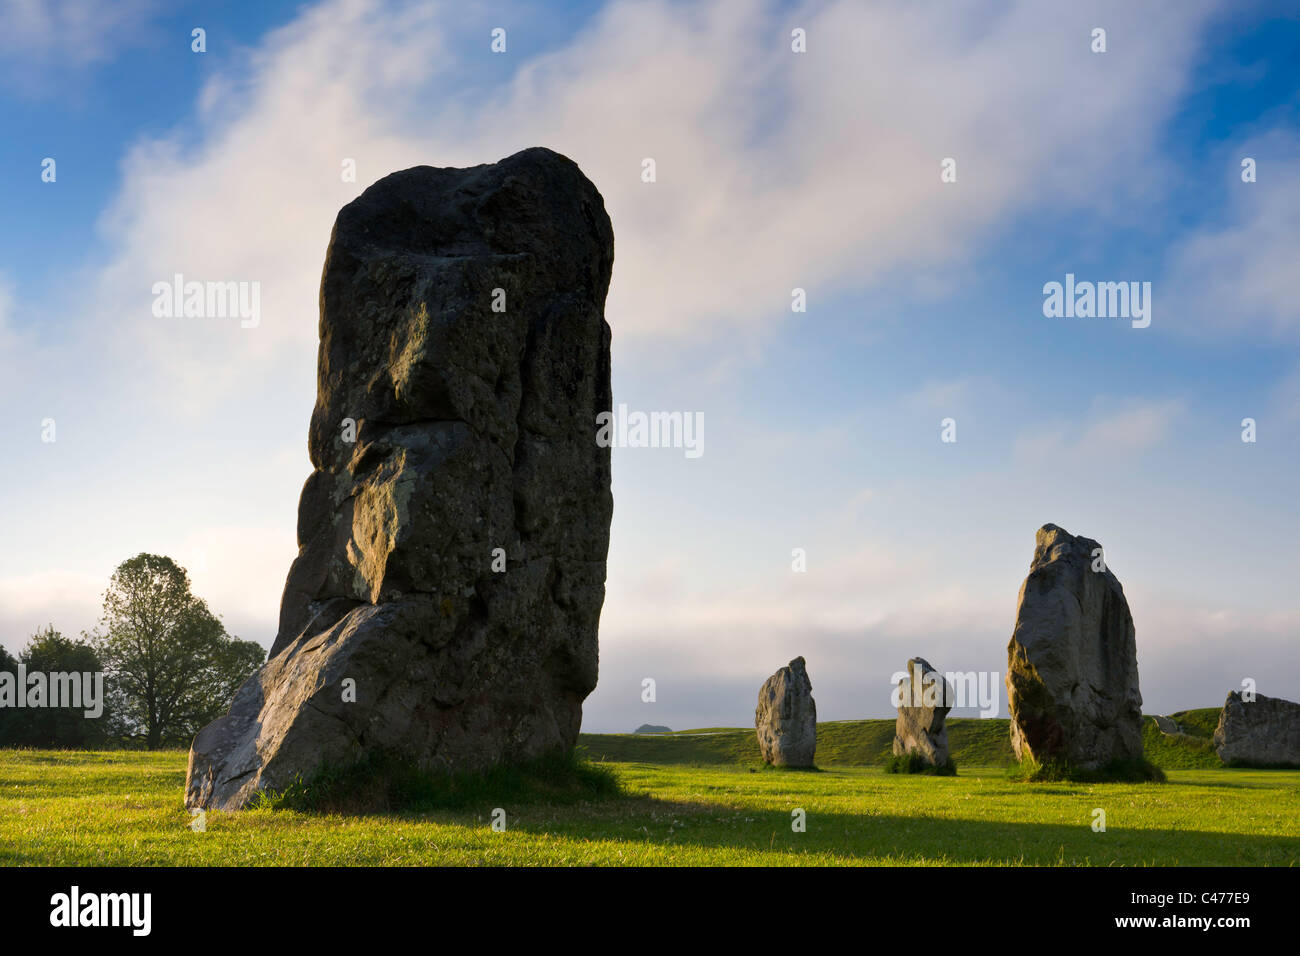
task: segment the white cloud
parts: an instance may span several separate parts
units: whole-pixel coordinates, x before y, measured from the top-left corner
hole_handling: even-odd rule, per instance
[[[1064,456],[1072,460],[1114,462],[1117,456],[1144,450],[1164,441],[1186,404],[1178,398],[1159,401],[1131,401],[1118,410],[1106,411],[1084,424],[1061,422],[1051,425],[1036,425],[1023,431],[1015,440],[1013,454],[1018,459],[1040,461]]]
[[[0,640],[11,653],[17,654],[36,631],[51,623],[67,637],[76,638],[96,625],[100,611],[100,598],[108,581],[82,573],[50,571],[0,579]]]
[[[613,576],[602,621],[602,680],[585,709],[588,730],[626,731],[647,720],[675,726],[746,725],[759,685],[771,672],[797,654],[806,657],[822,719],[888,717],[889,676],[911,656],[922,655],[943,671],[1006,671],[1006,645],[1014,626],[1017,591],[1028,569],[1033,548],[1032,530],[1020,536],[975,536],[967,542],[955,534],[937,534],[928,533],[842,552],[811,547],[807,574],[793,574],[784,565],[744,583],[699,581],[688,561],[677,561],[673,573]],[[1169,552],[1143,537],[1144,545],[1117,565],[1136,624],[1142,687],[1148,714],[1215,705],[1245,677],[1255,677],[1262,693],[1295,699],[1300,666],[1290,652],[1300,621],[1294,609],[1262,606],[1211,571],[1207,581],[1194,545],[1175,544]],[[657,680],[659,701],[652,707],[641,702],[638,689],[644,676]],[[1174,568],[1176,577],[1161,576],[1159,568]],[[1094,531],[1088,527],[1070,527],[1080,534]],[[1005,694],[998,700],[1005,717]]]
[[[189,571],[193,593],[205,600],[213,611],[221,616],[228,629],[247,639],[267,641],[266,621],[277,618],[289,561],[297,552],[294,527],[287,522],[282,528],[271,530],[254,526],[225,526],[201,528],[167,549],[167,553]],[[261,624],[263,629],[247,630]]]
[[[11,316],[14,304],[12,285],[6,276],[0,274],[0,362],[5,362],[0,367],[0,374],[11,371],[9,359],[19,354],[20,342],[17,332],[11,325]]]
[[[296,551],[292,522],[286,522],[283,528],[270,531],[257,527],[206,527],[182,537],[158,538],[148,541],[145,549],[169,555],[189,572],[193,593],[206,601],[213,612],[221,616],[228,631],[246,639],[270,643],[288,565]],[[75,637],[96,627],[102,610],[101,600],[113,569],[108,565],[102,576],[81,571],[46,571],[0,578],[0,640],[15,653],[37,629],[51,623],[66,636]],[[118,554],[115,561],[130,555]]]
[[[913,408],[926,411],[955,412],[969,400],[970,384],[965,380],[954,380],[952,381],[928,381],[919,389],[909,397],[908,402]]]
[[[1179,242],[1170,253],[1167,276],[1160,286],[1172,290],[1174,328],[1204,336],[1258,337],[1260,333],[1290,340],[1300,336],[1300,301],[1294,269],[1300,258],[1300,168],[1295,159],[1300,153],[1300,135],[1279,129],[1219,152],[1223,174],[1210,183],[1213,194],[1224,202],[1225,210],[1219,220],[1194,231]],[[1257,181],[1250,183],[1242,182],[1240,161],[1247,156],[1256,160]]]
[[[1144,448],[1162,440],[1167,434],[1172,423],[1183,407],[1183,403],[1177,399],[1153,404],[1140,405],[1096,421],[1087,427],[1079,442],[1087,450],[1119,449],[1123,450]]]
[[[1284,422],[1290,423],[1300,422],[1300,364],[1294,368],[1274,387],[1272,395],[1272,403]]]
[[[545,144],[574,158],[603,191],[619,243],[608,311],[619,343],[759,330],[784,320],[792,286],[807,287],[815,301],[905,269],[934,274],[969,257],[989,231],[1046,194],[1058,205],[1095,204],[1097,194],[1137,195],[1143,186],[1132,170],[1155,167],[1151,133],[1173,106],[1206,6],[1180,5],[1180,16],[1159,23],[1121,3],[1101,7],[1128,52],[1104,59],[1087,51],[1089,15],[1069,14],[1024,1],[977,20],[910,3],[809,5],[787,12],[757,0],[731,0],[702,7],[656,2],[614,2],[563,48],[522,64],[511,84],[488,95],[457,89],[453,65],[469,40],[450,41],[453,6],[332,0],[305,13],[207,84],[198,127],[140,144],[125,161],[123,188],[104,224],[117,253],[102,277],[99,299],[126,350],[150,353],[190,399],[224,394],[200,373],[220,361],[225,392],[284,362],[280,347],[291,344],[299,367],[316,336],[316,286],[329,227],[338,208],[373,179],[413,164],[453,165],[492,161],[528,145]],[[194,277],[261,281],[265,319],[256,331],[218,322],[161,324],[149,314],[149,286],[178,272]],[[794,21],[808,29],[809,53],[790,53],[787,32]],[[958,158],[958,184],[939,183],[939,160]],[[649,155],[659,164],[656,184],[640,182],[641,160]],[[339,181],[342,159],[357,159],[360,184]]]
[[[1300,630],[1300,614],[1292,609],[1269,609],[1240,602],[1232,593],[1209,594],[1151,588],[1151,596],[1142,598],[1141,617],[1136,599],[1130,594],[1138,630],[1138,653],[1145,713],[1164,713],[1187,708],[1219,706],[1230,690],[1241,690],[1244,677],[1256,680],[1258,693],[1293,700],[1300,698],[1300,662],[1294,653],[1295,636]]]
[[[807,572],[794,572],[785,556],[765,574],[742,569],[737,580],[714,577],[701,582],[697,567],[677,561],[671,569],[661,565],[653,575],[612,575],[602,623],[602,636],[654,634],[655,647],[660,656],[707,661],[709,672],[724,675],[750,672],[762,642],[774,647],[798,634],[864,634],[883,625],[894,634],[917,635],[969,624],[976,606],[984,612],[1007,603],[966,592],[952,582],[959,579],[952,565],[955,556],[937,548],[906,549],[882,544],[863,544],[851,550],[821,546],[807,548]],[[703,632],[725,637],[744,635],[747,653],[739,657],[731,640],[700,641]]]
[[[878,496],[876,491],[871,488],[863,488],[851,497],[846,506],[845,510],[847,515],[851,520],[857,518]]]
[[[51,72],[84,67],[116,59],[133,42],[157,5],[154,0],[0,0],[0,75],[33,91],[44,87],[47,94],[51,91]]]

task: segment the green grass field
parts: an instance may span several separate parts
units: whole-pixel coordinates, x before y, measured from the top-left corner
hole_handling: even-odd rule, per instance
[[[759,765],[761,758],[753,728],[712,728],[657,735],[581,735],[579,742],[590,759],[676,765],[711,765],[724,764]],[[890,753],[895,729],[893,720],[862,720],[818,723],[817,762],[819,767],[882,766]],[[1151,717],[1144,720],[1144,744],[1147,757],[1164,769],[1215,769],[1223,767],[1208,741],[1218,717],[1218,710],[1185,711],[1173,717],[1189,736],[1172,739],[1160,733]],[[955,719],[947,720],[950,749],[958,767],[1010,767],[1014,762],[1007,719]],[[1201,731],[1208,719],[1210,729]]]
[[[822,865],[900,864],[1191,865],[1295,865],[1300,856],[1300,771],[1222,769],[1199,735],[1166,739],[1148,723],[1148,755],[1168,771],[1167,784],[1024,784],[1009,780],[1005,721],[952,721],[950,732],[958,777],[887,775],[881,770],[891,720],[819,724],[819,772],[760,770],[752,731],[726,731],[712,735],[582,735],[586,756],[614,769],[626,796],[570,805],[506,805],[506,832],[490,829],[491,806],[419,814],[323,815],[265,809],[205,816],[206,832],[193,832],[182,802],[185,753],[0,751],[0,862],[9,865]],[[792,832],[794,810],[806,813],[806,832]],[[1093,831],[1094,809],[1105,810],[1106,832]]]

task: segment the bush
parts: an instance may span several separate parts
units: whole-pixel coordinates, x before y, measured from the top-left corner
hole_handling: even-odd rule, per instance
[[[0,647],[0,670],[13,674],[15,682],[19,660],[29,673],[56,674],[77,674],[82,696],[81,705],[8,710],[0,711],[0,746],[64,749],[93,749],[103,746],[107,739],[106,698],[109,688],[104,685],[100,660],[92,647],[84,642],[66,638],[50,625],[33,634],[17,661]],[[94,674],[101,674],[98,686],[101,696],[98,702],[99,716],[86,717],[95,685]],[[54,695],[52,677],[45,693]],[[27,694],[27,687],[15,687],[18,694]]]
[[[950,757],[945,764],[935,765],[930,763],[917,753],[912,752],[900,755],[892,755],[885,761],[884,768],[886,773],[897,774],[922,774],[940,776],[954,776],[957,772],[956,764]]]
[[[1028,756],[1017,767],[1013,767],[1010,773],[1011,779],[1023,782],[1068,782],[1091,783],[1120,782],[1146,782],[1161,783],[1166,782],[1166,776],[1162,770],[1144,758],[1116,758],[1105,765],[1094,769],[1080,768],[1062,759],[1051,760],[1044,764]]]

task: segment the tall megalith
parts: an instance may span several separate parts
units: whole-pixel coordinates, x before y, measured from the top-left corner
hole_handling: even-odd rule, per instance
[[[896,756],[915,754],[926,765],[942,768],[948,767],[951,763],[945,720],[955,701],[955,690],[942,674],[936,670],[925,659],[917,657],[908,660],[906,674],[896,686],[897,712],[892,752]]]
[[[815,766],[816,738],[816,706],[804,659],[800,655],[766,679],[759,692],[755,715],[756,734],[763,760],[769,765],[808,768]]]
[[[1040,763],[1062,761],[1080,768],[1095,769],[1115,760],[1142,758],[1141,706],[1134,625],[1121,583],[1105,564],[1101,546],[1094,540],[1074,535],[1049,523],[1038,530],[1030,571],[1020,590],[1015,627],[1008,649],[1007,687],[1013,748],[1018,758],[1032,757]]]
[[[308,433],[312,471],[302,491],[297,526],[299,553],[288,574],[271,659],[239,689],[228,715],[201,730],[191,748],[186,797],[189,807],[239,808],[262,790],[278,790],[326,765],[345,765],[379,750],[432,770],[479,770],[573,747],[584,700],[597,684],[597,627],[603,601],[611,514],[610,449],[596,443],[596,416],[611,409],[610,334],[603,312],[613,261],[613,232],[599,192],[572,161],[547,149],[533,147],[493,164],[462,169],[417,167],[384,177],[339,211],[321,280],[317,398]]]

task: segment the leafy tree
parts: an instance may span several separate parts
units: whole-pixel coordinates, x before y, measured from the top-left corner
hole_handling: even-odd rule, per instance
[[[83,707],[46,707],[20,710],[11,714],[10,740],[19,745],[73,749],[84,749],[103,744],[106,739],[106,722],[102,711],[99,717],[86,717],[85,711],[92,709],[88,699],[93,687],[85,684],[86,676],[103,672],[99,657],[89,644],[64,637],[51,624],[34,634],[21,654],[21,661],[29,675],[38,671],[47,675],[59,673],[75,673],[81,675]]]
[[[260,666],[266,654],[259,644],[231,637],[203,601],[192,594],[187,572],[168,557],[143,553],[122,563],[115,571],[105,595],[101,629],[95,636],[95,646],[108,672],[119,734],[143,741],[149,749],[186,743],[200,727],[226,712],[238,686]]]
[[[12,746],[16,745],[15,732],[17,725],[16,714],[19,712],[8,707],[0,707],[0,746]],[[0,645],[0,672],[7,672],[14,675],[16,681],[18,661],[4,647]]]

